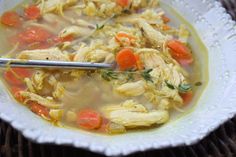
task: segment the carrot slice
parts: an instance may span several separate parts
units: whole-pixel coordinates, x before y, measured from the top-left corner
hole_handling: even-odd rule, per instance
[[[167,46],[171,49],[170,53],[171,52],[172,57],[176,60],[181,64],[184,65],[188,65],[192,63],[193,61],[193,57],[190,51],[187,47],[186,45],[185,45],[181,42],[177,40],[170,40],[167,44]]]
[[[170,18],[165,15],[164,16],[163,14],[162,19],[164,23],[169,23],[171,21]]]
[[[136,64],[138,70],[140,70],[144,69],[144,67],[139,55],[137,54],[135,54]]]
[[[182,98],[185,105],[189,104],[192,100],[193,98],[193,93],[194,92],[190,91],[186,93],[180,93],[180,95]]]
[[[10,68],[12,69],[8,70],[4,73],[4,77],[7,82],[12,85],[21,86],[22,86],[24,82],[23,81],[24,78],[26,77],[30,77],[32,73],[30,70],[22,68]]]
[[[91,109],[85,109],[78,112],[77,117],[77,121],[76,121],[78,126],[85,129],[91,130],[100,128],[100,127],[102,123],[102,118],[99,113]]]
[[[129,4],[129,0],[116,0],[116,3],[122,7],[127,7]]]
[[[50,117],[49,114],[49,109],[41,105],[36,102],[30,102],[30,107],[31,111],[35,113],[40,116],[42,116],[42,115],[49,118]]]
[[[37,6],[33,5],[30,6],[26,8],[25,7],[24,13],[26,18],[30,20],[34,20],[39,18],[41,15],[40,14],[40,10]]]
[[[17,27],[20,26],[21,22],[20,16],[14,11],[7,11],[9,12],[5,12],[2,16],[1,19],[1,23],[7,26],[13,27]]]
[[[44,29],[39,27],[35,27],[35,26],[33,27],[28,27],[25,31],[21,32],[18,36],[19,41],[22,43],[31,44],[29,43],[40,42],[44,42],[48,40],[46,39],[50,39],[53,35],[51,33]]]
[[[24,87],[20,87],[14,86],[11,88],[11,92],[17,101],[22,102],[24,102],[25,99],[24,98],[20,93],[20,92],[25,90],[25,88]]]
[[[126,45],[131,45],[132,41],[135,40],[135,37],[134,37],[123,32],[120,32],[116,34],[115,38],[117,42],[122,43],[124,42]]]
[[[116,57],[116,61],[119,66],[120,70],[126,70],[134,68],[136,65],[136,58],[132,50],[128,48],[125,48],[120,51],[118,53]]]

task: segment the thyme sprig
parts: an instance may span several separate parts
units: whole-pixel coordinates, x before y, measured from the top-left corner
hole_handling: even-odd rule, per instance
[[[104,80],[111,81],[113,79],[119,79],[118,74],[120,74],[126,77],[128,81],[130,80],[134,80],[135,75],[138,75],[142,77],[142,78],[148,82],[148,81],[153,82],[152,78],[150,74],[150,73],[152,70],[153,69],[148,69],[140,71],[135,71],[131,69],[132,70],[122,71],[106,70],[102,70],[101,73],[101,75]]]

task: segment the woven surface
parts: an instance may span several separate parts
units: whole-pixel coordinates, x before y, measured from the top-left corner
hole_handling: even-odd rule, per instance
[[[236,116],[230,120],[208,136],[204,139],[198,143],[192,146],[184,146],[175,148],[171,148],[162,150],[156,150],[143,152],[130,155],[129,157],[144,157],[148,156],[163,157],[236,157]],[[0,120],[0,157],[80,157],[99,157],[103,155],[101,155],[92,153],[85,150],[77,149],[72,147],[66,146],[44,145],[36,144],[26,139],[18,132],[6,123]],[[221,0],[223,5],[235,21],[236,19],[236,0]]]

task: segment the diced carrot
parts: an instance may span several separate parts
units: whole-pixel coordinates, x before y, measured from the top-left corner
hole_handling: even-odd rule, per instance
[[[67,36],[62,38],[60,37],[55,37],[54,40],[56,43],[69,42],[74,40],[74,36],[73,35],[69,35]]]
[[[90,109],[84,109],[80,111],[79,111],[77,115],[77,120],[76,122],[79,127],[90,130],[97,129],[101,127],[102,122],[102,118],[100,114],[94,110]]]
[[[21,20],[19,15],[14,11],[7,11],[9,12],[5,12],[2,16],[1,19],[1,23],[7,26],[14,27],[19,27],[21,24]]]
[[[20,93],[20,92],[25,90],[25,88],[23,87],[14,86],[11,88],[11,92],[17,101],[22,102],[24,102],[25,99],[24,98]]]
[[[130,45],[133,43],[131,42],[135,40],[135,37],[134,37],[123,32],[120,32],[116,34],[115,38],[117,42],[122,43],[124,42],[126,45]]]
[[[169,23],[171,21],[170,18],[165,15],[164,16],[163,14],[162,19],[164,23]]]
[[[23,81],[24,78],[26,77],[30,77],[32,73],[30,70],[23,68],[11,68],[11,69],[6,71],[5,73],[4,71],[4,77],[7,82],[11,85],[22,86],[24,82]]]
[[[170,26],[165,24],[165,25],[162,26],[162,30],[165,31],[167,31],[171,29],[171,27]]]
[[[138,70],[142,70],[144,67],[139,55],[137,54],[135,54],[136,61],[136,65]]]
[[[25,7],[24,14],[25,12],[25,17],[30,20],[34,20],[39,18],[41,15],[40,14],[40,10],[37,6],[33,5],[30,6],[26,8]]]
[[[122,7],[127,7],[129,4],[130,3],[129,0],[116,0],[116,3]]]
[[[25,30],[19,34],[18,35],[18,39],[20,43],[24,43],[28,44],[36,42],[44,42],[51,38],[53,35],[51,33],[44,29],[39,27],[33,26],[34,27],[29,27]]]
[[[41,105],[36,102],[30,102],[30,107],[31,111],[35,113],[40,116],[42,116],[42,115],[48,118],[50,117],[49,114],[49,109]]]
[[[193,93],[194,92],[190,91],[186,93],[180,93],[180,95],[182,98],[185,105],[189,104],[192,100],[193,98]]]
[[[119,66],[120,70],[126,70],[134,68],[136,65],[136,58],[132,50],[128,48],[125,48],[120,51],[118,53],[116,57],[116,61]]]
[[[182,65],[188,65],[192,63],[193,61],[193,57],[191,52],[187,47],[186,45],[181,42],[177,40],[170,40],[169,42],[168,40],[167,46],[171,49],[170,53],[171,51],[171,56],[176,60]]]

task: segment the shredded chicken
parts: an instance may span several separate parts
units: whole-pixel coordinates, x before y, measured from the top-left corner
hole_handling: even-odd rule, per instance
[[[52,100],[47,99],[43,97],[33,93],[24,91],[21,91],[20,93],[22,97],[25,97],[23,98],[27,100],[25,101],[34,101],[38,103],[43,106],[50,108],[58,108],[62,107],[62,104],[59,104],[55,102]]]
[[[41,3],[39,5],[40,9],[41,7],[42,13],[54,12],[58,12],[61,13],[63,10],[64,9],[73,5],[74,3],[75,5],[78,0],[41,0]]]
[[[27,50],[20,52],[20,54],[16,57],[20,59],[33,60],[44,60],[61,61],[68,61],[70,60],[68,56],[62,52],[59,48],[50,48],[48,49],[41,49],[31,50]]]
[[[124,84],[116,88],[116,91],[120,94],[126,96],[137,96],[142,95],[145,91],[145,82],[141,80],[142,81],[133,82]]]
[[[120,105],[106,106],[103,108],[102,109],[103,114],[114,123],[122,125],[128,128],[132,128],[144,126],[150,126],[154,124],[161,124],[167,122],[169,118],[169,115],[167,111],[161,110],[147,111],[143,105],[135,103],[134,101],[127,101]]]
[[[160,32],[156,30],[149,24],[144,20],[143,19],[139,19],[137,23],[140,28],[141,29],[143,30],[145,35],[154,46],[156,47],[160,46],[158,47],[163,47],[164,43],[169,39],[169,37],[164,35]]]

